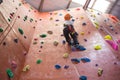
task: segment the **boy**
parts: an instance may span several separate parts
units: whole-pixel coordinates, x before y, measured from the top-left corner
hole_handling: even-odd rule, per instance
[[[77,39],[77,35],[78,35],[74,28],[73,23],[74,22],[69,19],[71,19],[71,15],[70,14],[66,14],[64,17],[65,22],[64,25],[63,33],[65,38],[69,45],[75,45],[76,48],[82,50],[85,50],[85,48],[84,47],[79,45],[79,43]],[[73,41],[72,43],[71,41],[71,37]],[[83,49],[83,48],[84,48],[84,49]]]

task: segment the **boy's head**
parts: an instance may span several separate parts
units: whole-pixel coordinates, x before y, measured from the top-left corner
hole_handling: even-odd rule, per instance
[[[71,15],[69,13],[65,15],[64,18],[66,20],[70,20],[71,19]]]

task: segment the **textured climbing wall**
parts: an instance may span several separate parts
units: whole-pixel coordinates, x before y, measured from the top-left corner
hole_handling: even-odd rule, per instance
[[[1,61],[0,59],[0,64],[5,64],[0,66],[0,79],[3,80],[7,80],[11,78],[14,80],[18,80],[20,75],[21,74],[25,59],[25,55],[26,55],[29,49],[34,32],[35,26],[37,22],[37,21],[33,14],[33,13],[37,12],[28,4],[24,5],[22,5],[26,3],[22,2],[18,1],[20,0],[4,0],[3,4],[0,5],[0,55]]]
[[[87,15],[89,15],[81,8],[71,8],[73,9],[54,11],[46,13],[40,13],[40,15],[38,15],[39,20],[37,25],[35,31],[32,41],[29,51],[28,55],[26,56],[26,60],[23,69],[26,69],[22,73],[20,79],[21,80],[70,80],[95,80],[119,80],[120,76],[119,75],[120,73],[119,68],[120,70],[119,59],[120,59],[119,55],[119,51],[117,51],[111,48],[111,46],[105,42],[104,37],[105,36],[102,36],[107,34],[101,31],[100,33],[99,27],[98,29],[95,24],[94,26],[90,20]],[[74,24],[75,30],[77,31],[78,35],[78,39],[81,45],[82,45],[87,49],[84,51],[78,51],[73,48],[69,48],[71,47],[66,43],[63,43],[63,39],[64,41],[65,39],[63,35],[63,32],[64,16],[66,13],[70,13],[75,21]],[[72,62],[74,62],[75,60],[76,64]]]
[[[0,45],[0,60],[1,58],[0,62],[1,66],[0,64],[0,76],[1,74],[0,79],[3,80],[7,80],[9,79],[7,74],[11,74],[9,73],[11,72],[7,73],[7,70],[8,68],[11,69],[12,73],[14,74],[14,78],[12,79],[17,80],[19,79],[19,75],[21,74],[21,69],[24,63],[25,59],[25,53],[27,52],[24,48],[22,44],[21,46],[21,43],[18,39],[18,38],[12,30],[11,30],[7,36]],[[13,76],[8,75],[11,77]]]

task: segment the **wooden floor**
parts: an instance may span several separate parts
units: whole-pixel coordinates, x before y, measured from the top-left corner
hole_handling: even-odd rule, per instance
[[[119,35],[120,33],[120,28],[119,24],[115,23],[113,24],[112,21],[108,22],[105,23],[104,20],[109,17],[108,16],[102,13],[101,15],[97,15],[99,12],[84,11],[81,7],[68,9],[69,10],[62,10],[43,13],[38,12],[30,7],[29,5],[25,4],[20,7],[19,6],[20,12],[15,14],[18,16],[23,17],[14,21],[16,25],[12,26],[13,31],[8,35],[13,35],[12,33],[15,31],[14,36],[10,36],[9,36],[4,39],[7,39],[7,45],[6,43],[7,51],[6,48],[4,48],[3,44],[4,40],[1,40],[0,48],[0,56],[5,55],[0,62],[1,65],[4,62],[7,65],[3,65],[0,69],[0,79],[3,80],[8,80],[5,73],[6,68],[11,68],[10,62],[14,60],[17,64],[17,68],[15,69],[11,69],[12,71],[15,75],[13,79],[11,80],[79,80],[80,75],[81,76],[86,76],[88,80],[119,80],[120,78],[120,53],[119,49],[115,50],[105,41],[104,37],[107,35],[111,35],[113,39],[111,40],[115,42],[120,39]],[[79,35],[78,34],[78,39],[81,45],[82,45],[87,49],[84,51],[72,51],[67,44],[63,44],[62,41],[65,40],[63,36],[60,36],[64,33],[62,32],[63,28],[64,18],[63,18],[66,13],[70,13],[73,17],[75,19],[74,26]],[[91,61],[85,63],[81,61],[77,64],[73,64],[71,61],[72,58],[76,58],[80,59],[85,57],[89,58]],[[16,35],[21,42],[21,43],[17,44],[13,42],[10,41],[15,38]],[[25,34],[21,36],[17,29],[20,28],[24,29]],[[30,69],[28,71],[24,72],[22,70],[26,65],[30,65]],[[96,28],[94,24],[94,19],[99,25],[104,27],[105,28],[101,30],[102,27]],[[98,76],[98,71],[100,67],[103,71],[103,74],[100,76]],[[96,45],[100,45],[101,49],[99,50],[95,50],[94,47]],[[58,71],[55,67],[56,64],[58,64],[62,67]],[[109,27],[111,24],[117,26],[113,26],[115,30],[111,31]],[[70,54],[68,58],[63,58],[63,55],[66,53]],[[23,19],[26,14],[28,16],[28,20],[24,21],[23,20]],[[35,22],[32,23],[28,21],[31,17]],[[41,64],[36,64],[37,60],[42,60]],[[43,34],[47,35],[47,36],[43,38],[39,36]],[[23,56],[24,51],[28,52],[27,55]],[[59,43],[56,47],[54,44],[55,41]],[[54,34],[49,34],[48,31],[52,31],[53,33]],[[64,68],[65,65],[70,67],[67,69]],[[95,17],[91,17],[91,14],[95,15]],[[16,27],[20,25],[21,26],[26,26],[24,27]],[[12,56],[7,56],[11,54],[9,53],[13,53]],[[19,53],[19,55],[15,55],[14,53]],[[82,26],[84,25],[81,24],[86,23],[87,25]],[[25,35],[27,38],[26,40],[24,37]],[[117,44],[119,48],[119,43],[117,43]],[[1,53],[4,53],[5,51],[6,55]],[[114,34],[117,32],[119,34]],[[9,58],[8,60],[5,58]],[[8,46],[9,43],[9,47]]]

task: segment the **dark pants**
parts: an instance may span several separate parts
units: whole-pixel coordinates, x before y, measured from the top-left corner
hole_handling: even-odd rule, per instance
[[[73,44],[75,45],[80,43],[78,42],[76,33],[73,33],[73,34],[66,28],[64,28],[63,31],[64,36],[66,40],[68,43],[69,44],[71,45],[71,37],[74,43]]]

